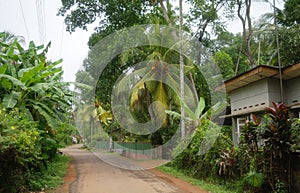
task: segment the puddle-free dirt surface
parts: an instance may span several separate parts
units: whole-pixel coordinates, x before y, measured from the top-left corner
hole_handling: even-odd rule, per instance
[[[72,160],[68,168],[67,174],[64,179],[65,183],[54,192],[57,193],[207,193],[207,192],[182,180],[167,174],[165,174],[155,169],[145,170],[128,170],[113,166],[103,161],[93,153],[84,149],[80,149],[81,145],[74,145],[61,150],[66,154],[71,156]]]

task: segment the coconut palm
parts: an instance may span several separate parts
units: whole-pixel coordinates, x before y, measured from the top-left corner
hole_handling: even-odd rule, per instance
[[[151,126],[143,124],[134,129],[136,123],[134,119],[144,122],[151,120],[157,120],[155,128],[160,127],[168,127],[168,119],[165,113],[165,109],[177,109],[180,105],[180,87],[179,64],[170,63],[179,59],[178,53],[170,49],[166,49],[159,47],[153,47],[153,51],[147,58],[145,62],[128,70],[130,71],[116,84],[113,94],[113,110],[118,121],[126,123],[126,127],[131,128],[133,133],[140,134],[148,134],[154,132],[151,127]],[[184,84],[185,92],[185,96],[193,96],[193,93],[188,84]],[[195,102],[192,97],[186,97],[183,100],[192,107]],[[123,105],[117,106],[116,103],[121,104],[126,104],[129,106]],[[145,130],[145,132],[140,131],[142,126]],[[185,71],[188,71],[190,68],[186,66]],[[135,115],[133,120],[131,114]],[[126,102],[129,98],[129,102]]]

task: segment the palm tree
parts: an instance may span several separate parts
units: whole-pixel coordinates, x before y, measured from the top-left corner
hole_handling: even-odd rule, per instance
[[[171,48],[165,48],[162,46],[151,46],[149,52],[149,48],[144,50],[145,52],[150,53],[145,60],[146,61],[129,69],[119,80],[116,85],[112,94],[112,105],[115,118],[120,124],[122,128],[130,129],[129,133],[141,136],[147,136],[151,135],[151,141],[153,145],[161,145],[174,135],[172,133],[177,130],[177,127],[173,127],[179,122],[174,122],[166,115],[165,110],[178,110],[181,104],[181,100],[185,102],[190,107],[196,107],[196,102],[193,97],[193,92],[191,88],[191,82],[186,78],[184,86],[185,94],[182,100],[180,97],[180,73],[178,61],[179,61],[179,52],[175,51]],[[186,74],[192,67],[187,65],[183,67]],[[160,33],[154,35],[149,33],[149,36],[163,39],[160,35]],[[188,61],[187,57],[182,59]],[[152,32],[155,33],[155,31],[148,30]],[[143,50],[139,49],[139,53]],[[159,138],[163,138],[161,142]],[[177,42],[177,48],[179,47]]]

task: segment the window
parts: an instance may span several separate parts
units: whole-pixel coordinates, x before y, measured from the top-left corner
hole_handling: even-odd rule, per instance
[[[240,141],[240,135],[242,127],[246,124],[246,120],[248,120],[244,117],[242,118],[237,118],[237,136],[236,134],[237,138],[237,143],[241,142]]]

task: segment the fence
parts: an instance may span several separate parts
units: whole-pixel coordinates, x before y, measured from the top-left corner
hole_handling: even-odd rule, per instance
[[[152,146],[150,143],[136,142],[138,143],[126,142],[116,142],[114,141],[112,145],[112,149],[116,152],[117,152],[124,156],[135,159],[156,159],[161,158],[161,152],[160,148],[155,148],[154,150]],[[96,148],[109,150],[109,141],[97,141],[95,146]]]

